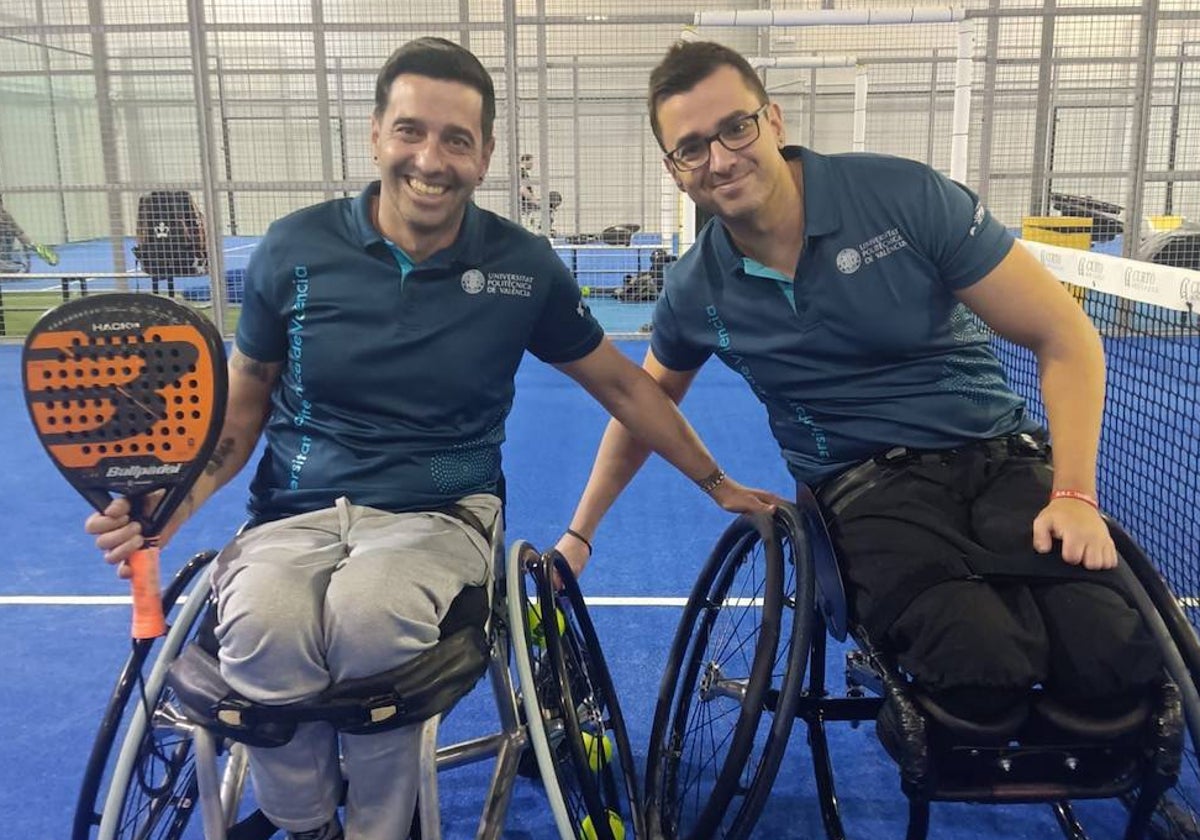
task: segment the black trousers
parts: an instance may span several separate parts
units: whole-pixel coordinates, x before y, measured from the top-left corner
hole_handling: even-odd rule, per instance
[[[829,527],[847,584],[852,616],[897,656],[899,664],[923,688],[965,717],[987,717],[1039,683],[1063,703],[1102,714],[1106,704],[1118,709],[1160,675],[1163,659],[1137,612],[1114,586],[1088,580],[1086,572],[1071,580],[982,580],[978,575],[978,557],[1002,562],[1006,556],[1032,559],[1032,521],[1048,500],[1053,475],[1046,450],[1025,436],[987,441],[950,451],[914,453],[903,450],[858,469],[860,481],[833,479],[817,493],[830,516]],[[1064,564],[1057,549],[1033,562]]]

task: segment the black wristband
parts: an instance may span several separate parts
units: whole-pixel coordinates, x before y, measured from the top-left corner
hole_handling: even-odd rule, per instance
[[[565,529],[565,533],[573,537],[584,544],[588,551],[589,557],[593,552],[593,547],[589,540],[581,534],[573,529],[569,527]]]

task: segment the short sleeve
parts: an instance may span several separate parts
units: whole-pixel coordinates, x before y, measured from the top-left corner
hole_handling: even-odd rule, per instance
[[[557,256],[550,252],[546,259],[548,268],[549,286],[546,302],[534,326],[529,345],[529,351],[546,363],[561,364],[578,360],[594,350],[603,341],[604,331],[582,299],[581,292],[570,272]]]
[[[961,289],[971,285],[984,277],[1002,261],[1014,244],[1014,237],[984,206],[975,192],[929,168],[924,192],[924,200],[917,216],[925,232],[924,238],[928,257],[937,265],[941,279],[950,289]]]
[[[686,330],[677,315],[675,301],[668,281],[662,294],[657,301],[653,316],[651,339],[651,348],[656,359],[666,368],[676,371],[690,371],[701,367],[711,355],[711,350],[686,340]]]
[[[269,228],[267,233],[251,255],[244,278],[244,298],[236,333],[236,347],[245,355],[262,362],[279,362],[285,358],[287,350],[287,330],[280,303],[272,292],[279,284],[271,282],[280,265],[274,256],[274,238]]]

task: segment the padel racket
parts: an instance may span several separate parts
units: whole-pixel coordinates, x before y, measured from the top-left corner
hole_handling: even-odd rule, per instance
[[[56,266],[59,262],[59,257],[56,251],[52,247],[42,244],[35,244],[30,247],[42,260],[50,266]]]
[[[192,487],[215,447],[225,412],[227,374],[223,341],[212,323],[181,303],[155,296],[115,293],[73,299],[46,313],[33,328],[25,341],[22,358],[24,396],[38,437],[58,469],[97,511],[103,511],[117,494],[129,497],[133,516],[142,523],[145,546],[130,558],[133,599],[133,639],[152,639],[165,633],[158,569],[158,534]],[[152,510],[146,510],[146,497],[158,490],[165,491]]]

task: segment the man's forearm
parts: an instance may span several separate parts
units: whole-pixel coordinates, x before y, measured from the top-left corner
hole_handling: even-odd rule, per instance
[[[1097,340],[1078,347],[1069,355],[1058,356],[1051,354],[1039,355],[1039,362],[1042,390],[1054,452],[1054,488],[1080,492],[1094,497],[1096,493],[1097,454],[1104,403],[1105,381],[1103,353]]]
[[[230,385],[224,420],[218,443],[199,477],[184,501],[163,530],[164,541],[170,537],[207,499],[239,473],[249,459],[258,441],[270,410],[270,395],[279,372],[278,363],[263,363],[246,356],[235,348],[229,360]]]
[[[686,476],[697,482],[711,474],[718,464],[675,404],[650,376],[642,376],[633,382],[623,398],[608,406],[610,412],[640,443],[656,452]]]
[[[162,539],[165,543],[210,497],[239,473],[249,459],[257,442],[258,429],[249,430],[225,425],[216,447],[204,469],[185,498],[162,531]]]
[[[604,400],[605,406],[613,416],[603,436],[589,480],[570,526],[590,538],[604,514],[642,466],[652,449],[691,479],[698,482],[712,474],[717,467],[716,462],[674,403],[650,376],[639,377],[617,398]]]
[[[571,521],[570,527],[591,539],[604,515],[644,464],[651,450],[637,439],[620,423],[614,419],[609,421],[603,436],[587,483]]]

